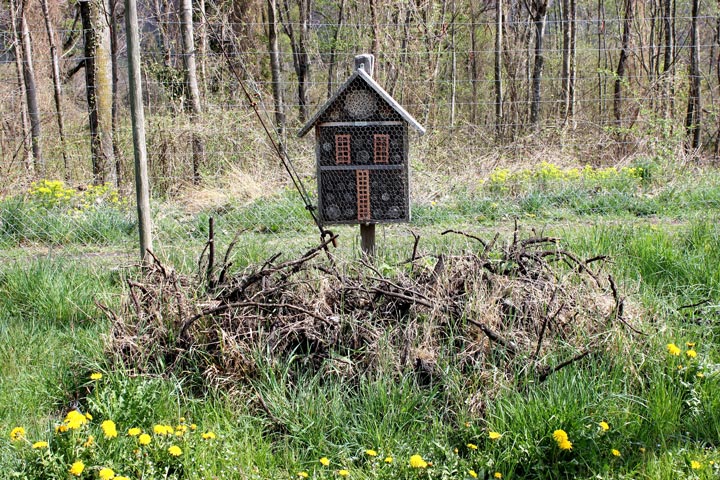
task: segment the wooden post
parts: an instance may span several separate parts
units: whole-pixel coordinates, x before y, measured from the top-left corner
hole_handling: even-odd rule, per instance
[[[375,256],[375,224],[372,223],[360,224],[361,246],[362,251],[370,260]],[[364,69],[365,73],[372,77],[374,69],[374,56],[370,54],[363,54],[355,57],[355,66],[356,70],[362,68]]]
[[[363,253],[370,259],[374,258],[375,252],[375,238],[376,224],[360,224],[361,244],[361,248]]]
[[[144,122],[144,110],[142,100],[142,92],[137,11],[136,0],[125,0],[125,15],[127,38],[128,76],[131,116],[133,136],[136,196],[138,216],[140,253],[143,264],[148,264],[149,256],[147,252],[152,250],[151,221],[149,199],[149,184],[147,162],[147,155]]]

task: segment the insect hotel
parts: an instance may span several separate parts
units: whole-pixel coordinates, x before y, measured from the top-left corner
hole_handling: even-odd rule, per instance
[[[410,220],[409,188],[408,131],[409,125],[422,135],[426,130],[372,78],[374,57],[366,54],[355,57],[355,71],[347,80],[298,133],[301,138],[315,126],[318,193],[318,216],[321,224],[360,224],[363,248],[366,253],[372,254],[374,247],[374,224],[405,222]]]

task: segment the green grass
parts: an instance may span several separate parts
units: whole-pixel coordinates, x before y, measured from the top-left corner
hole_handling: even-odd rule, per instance
[[[84,478],[97,478],[99,466],[111,467],[119,474],[145,474],[145,478],[240,479],[292,478],[304,470],[313,478],[338,478],[338,469],[347,468],[353,478],[402,479],[465,479],[471,469],[484,479],[499,471],[506,478],[556,479],[561,478],[717,478],[720,440],[720,269],[720,188],[714,185],[718,175],[712,172],[697,180],[665,181],[656,174],[630,188],[588,188],[580,184],[531,182],[518,191],[463,190],[434,205],[414,205],[414,230],[421,234],[420,253],[478,249],[476,242],[456,235],[438,235],[445,228],[465,229],[489,240],[496,230],[511,235],[513,216],[522,224],[562,238],[564,247],[584,258],[607,254],[612,260],[603,274],[612,274],[628,298],[628,311],[638,313],[634,324],[649,334],[617,338],[606,350],[560,371],[541,384],[529,383],[524,375],[508,378],[497,372],[461,372],[449,358],[439,358],[444,380],[431,387],[420,386],[412,374],[386,367],[348,379],[325,369],[304,370],[300,356],[268,363],[259,352],[258,376],[227,389],[198,392],[176,377],[138,376],[112,368],[103,345],[110,326],[94,302],[117,306],[123,296],[125,270],[116,268],[117,258],[88,255],[84,248],[95,246],[100,251],[127,250],[134,240],[132,217],[114,211],[76,220],[88,227],[76,231],[61,218],[44,216],[17,199],[2,200],[0,236],[5,262],[0,267],[0,478],[67,478],[67,468],[76,457],[88,460]],[[243,231],[231,257],[236,270],[282,252],[285,260],[315,245],[318,236],[293,195],[285,192],[261,202],[191,216],[173,209],[157,209],[157,254],[184,272],[197,272],[197,256],[207,237],[208,217],[215,217],[218,250],[222,252],[238,230]],[[413,238],[402,226],[379,230],[378,265],[390,271],[411,255]],[[181,425],[181,416],[199,428],[185,437],[154,438],[146,457],[133,456],[138,442],[125,434],[130,426],[151,432],[155,424]],[[76,406],[94,417],[78,434],[60,441],[53,431],[69,410]],[[8,434],[16,425],[25,427],[29,441],[49,440],[53,457],[44,465],[35,461],[41,454],[22,442],[9,442]],[[41,255],[21,247],[67,243],[82,247],[76,257]],[[341,247],[333,252],[340,258],[357,256],[357,227],[340,227]],[[572,451],[559,451],[551,433],[563,428],[573,444]],[[99,423],[111,419],[118,425],[118,439],[105,440]],[[426,470],[411,469],[407,461],[415,453],[434,464]],[[177,459],[166,453],[171,442],[182,446],[184,453]],[[687,342],[696,342],[697,359],[686,358]],[[666,344],[680,345],[681,356],[669,355]],[[78,447],[92,433],[97,447]],[[202,441],[200,433],[212,431],[218,438]],[[503,434],[497,441],[488,439],[489,430]],[[103,372],[101,380],[90,381],[90,372]],[[328,468],[318,462],[323,455],[331,459]],[[611,425],[606,433],[598,426],[601,420]],[[691,461],[701,462],[702,469],[692,470]],[[366,449],[377,450],[378,458],[367,455]]]

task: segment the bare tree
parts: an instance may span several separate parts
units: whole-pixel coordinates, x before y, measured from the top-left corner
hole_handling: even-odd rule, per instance
[[[117,12],[119,0],[108,0],[110,9],[106,14],[110,31],[112,90],[112,121],[113,143],[113,152],[115,163],[114,167],[115,171],[115,178],[116,186],[120,187],[122,179],[122,157],[118,142],[119,114],[118,83],[118,49],[120,49],[118,35],[118,12]]]
[[[97,185],[108,183],[115,184],[112,121],[112,71],[110,47],[111,40],[108,22],[105,14],[110,11],[108,0],[80,0],[79,3],[84,35],[86,94],[88,105],[89,120],[91,139],[91,149],[93,173],[93,182]]]
[[[532,77],[532,85],[531,90],[532,96],[530,114],[530,122],[532,126],[537,127],[539,120],[539,115],[541,100],[541,84],[544,62],[544,49],[543,44],[546,25],[549,0],[533,0],[531,13],[535,31],[534,63]]]
[[[26,108],[26,94],[23,70],[23,56],[21,43],[18,31],[19,24],[16,13],[17,6],[14,0],[10,0],[10,14],[12,27],[13,41],[13,46],[15,57],[16,75],[18,88],[20,92],[19,100],[22,122],[22,147],[24,151],[24,161],[26,172],[29,173],[33,170],[31,147],[29,142],[30,136],[30,125],[28,117],[28,112]]]
[[[185,74],[186,91],[189,96],[189,106],[191,123],[196,126],[202,113],[199,90],[197,80],[193,26],[192,5],[192,0],[182,0],[180,13],[183,50],[183,58]],[[204,164],[205,152],[205,145],[201,135],[197,132],[193,132],[192,138],[193,154],[193,184],[200,184],[200,165]]]
[[[617,67],[615,74],[615,78],[613,102],[613,108],[615,121],[618,126],[622,125],[623,86],[625,82],[625,74],[627,61],[629,53],[631,29],[633,16],[634,0],[624,0],[623,30],[622,35],[622,44]]]
[[[562,4],[563,12],[563,48],[562,71],[561,75],[562,79],[563,107],[563,119],[565,123],[573,116],[574,112],[575,60],[576,17],[576,0],[563,0]]]
[[[663,0],[664,36],[664,45],[663,66],[664,84],[666,85],[665,94],[666,101],[665,104],[665,117],[672,114],[674,110],[674,101],[675,67],[674,63],[676,34],[675,33],[675,0]]]
[[[268,30],[268,44],[270,60],[272,87],[274,104],[275,124],[278,135],[282,138],[285,132],[285,117],[283,99],[283,93],[281,73],[280,51],[278,41],[278,21],[276,0],[267,0]]]
[[[700,88],[699,50],[698,39],[698,28],[699,0],[692,0],[692,12],[690,42],[689,89],[687,111],[685,125],[687,134],[690,139],[687,146],[696,151],[700,146],[701,97]]]
[[[54,99],[58,128],[64,171],[64,176],[66,180],[70,180],[70,174],[67,155],[66,142],[64,131],[64,121],[61,103],[62,94],[61,89],[60,72],[58,56],[55,35],[50,16],[47,0],[40,1],[50,48],[50,52],[52,69],[52,76],[54,91]]]
[[[503,124],[503,96],[502,73],[503,28],[503,6],[504,0],[496,0],[495,27],[494,73],[495,95],[495,125],[496,135],[498,139],[502,138]],[[475,81],[472,86],[475,88]]]
[[[334,29],[328,65],[327,94],[329,99],[332,95],[334,90],[333,83],[337,61],[336,56],[339,34],[343,27],[344,15],[346,0],[340,0],[338,7],[338,18],[337,23]]]
[[[304,123],[308,117],[308,103],[307,92],[310,81],[310,57],[308,51],[310,14],[312,10],[312,0],[295,0],[298,10],[298,18],[296,22],[292,17],[291,8],[289,0],[283,0],[280,18],[282,22],[284,30],[290,41],[291,48],[293,53],[293,64],[297,79],[298,86],[297,91],[300,117],[300,121]],[[296,26],[299,26],[299,33]]]
[[[23,61],[23,73],[29,117],[31,129],[31,138],[33,157],[34,161],[35,175],[41,176],[45,176],[45,165],[41,147],[41,123],[38,102],[35,74],[33,62],[32,45],[30,33],[26,19],[26,9],[27,5],[25,0],[21,0],[19,20],[20,24],[20,33],[22,41]]]

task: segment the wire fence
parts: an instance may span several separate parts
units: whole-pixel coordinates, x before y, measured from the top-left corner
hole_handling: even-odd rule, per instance
[[[309,191],[316,196],[314,138],[295,138],[304,121],[302,107],[311,116],[353,71],[352,56],[370,48],[371,30],[380,28],[383,50],[376,52],[375,79],[427,129],[427,136],[410,138],[412,224],[383,227],[386,247],[413,244],[407,228],[431,230],[435,224],[487,228],[504,219],[523,218],[529,222],[556,225],[634,218],[644,220],[687,212],[715,212],[719,203],[714,174],[703,173],[701,182],[670,179],[656,172],[658,168],[683,168],[683,159],[713,158],[717,149],[720,78],[717,16],[712,12],[697,17],[700,32],[698,45],[701,70],[702,117],[698,125],[685,125],[690,81],[689,12],[679,11],[672,19],[677,33],[668,65],[660,62],[665,50],[660,30],[665,18],[642,11],[632,18],[633,32],[629,45],[622,46],[622,15],[576,19],[577,45],[574,57],[573,96],[566,96],[562,12],[553,8],[547,19],[537,122],[531,121],[534,56],[531,23],[512,12],[505,18],[500,80],[493,74],[495,23],[490,9],[471,22],[458,15],[454,21],[407,16],[407,20],[345,23],[332,42],[337,25],[313,17],[307,46],[309,77],[304,84],[306,102],[299,102],[297,60],[285,36],[281,45],[282,78],[278,81],[288,125],[279,138]],[[269,251],[303,247],[317,241],[317,232],[238,87],[231,70],[235,69],[272,125],[275,111],[264,22],[212,21],[202,26],[208,37],[205,49],[197,47],[203,114],[188,115],[177,17],[152,15],[146,4],[142,25],[143,82],[156,244],[169,257],[192,266],[192,252],[199,252],[208,238],[209,217],[216,219],[218,240],[229,244],[237,232],[242,232],[242,254],[249,259],[260,259]],[[59,142],[46,33],[39,17],[30,17],[38,88],[44,166],[29,156],[29,138],[21,119],[25,101],[15,62],[14,37],[9,25],[0,23],[0,175],[7,179],[0,191],[0,247],[11,255],[19,249],[104,250],[135,255],[136,227],[133,194],[132,139],[127,112],[127,85],[123,27],[119,24],[118,74],[116,84],[117,120],[113,130],[118,186],[94,186],[83,74],[67,75],[84,59],[80,27],[56,29],[60,44],[75,39],[62,58],[65,142]],[[204,149],[199,184],[193,181],[193,138],[202,138]],[[701,148],[689,151],[686,138],[690,127],[701,129]],[[345,246],[358,249],[356,228],[338,227],[350,241]],[[618,75],[617,68],[621,53],[628,58],[624,74]],[[497,109],[496,85],[502,85],[501,113]],[[219,43],[229,50],[230,63],[219,53]],[[158,46],[161,33],[166,36],[165,52]]]

